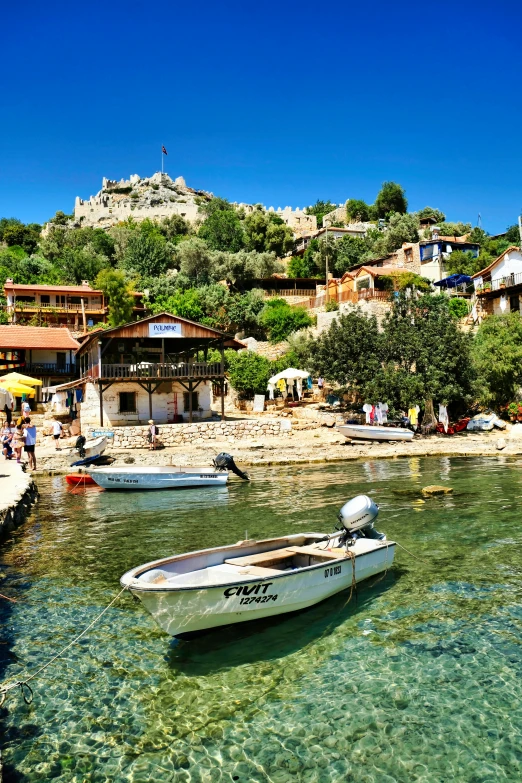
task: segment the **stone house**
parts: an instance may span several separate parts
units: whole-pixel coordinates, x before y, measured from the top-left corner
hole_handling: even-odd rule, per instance
[[[487,267],[472,276],[476,297],[476,306],[479,317],[491,314],[501,314],[511,312],[520,312],[521,308],[522,284],[522,252],[520,248],[513,246],[505,251]]]
[[[225,378],[223,356],[224,348],[244,349],[244,344],[217,330],[168,313],[161,313],[126,325],[92,332],[86,336],[77,351],[78,380],[58,387],[58,392],[75,388],[82,390],[80,417],[82,432],[89,427],[137,425],[144,424],[152,417],[158,424],[189,422],[206,419],[212,416],[211,405],[215,394],[221,398],[221,414],[224,419],[224,402]],[[218,350],[217,357],[208,356],[211,349]]]

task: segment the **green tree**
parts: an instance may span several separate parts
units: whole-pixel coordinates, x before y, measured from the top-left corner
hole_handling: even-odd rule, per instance
[[[418,223],[414,215],[410,214],[400,214],[396,212],[390,216],[387,230],[384,234],[387,252],[390,253],[402,247],[402,243],[414,243],[419,240],[417,228]]]
[[[357,199],[349,199],[346,203],[346,213],[348,222],[353,221],[363,221],[365,222],[371,220],[372,209],[365,201]]]
[[[467,316],[469,312],[469,308],[466,300],[462,298],[458,297],[452,297],[449,301],[448,308],[451,315],[458,320]]]
[[[471,232],[471,224],[459,222],[444,222],[438,225],[440,232],[440,236],[463,236]],[[478,231],[481,232],[480,236],[485,235],[480,228]],[[471,239],[468,241],[480,241],[475,239]]]
[[[267,329],[270,342],[275,343],[285,340],[288,335],[299,330],[307,328],[313,324],[313,320],[307,311],[304,307],[292,307],[283,299],[276,298],[268,301],[261,313],[259,319],[261,324]]]
[[[281,218],[274,214],[261,210],[256,210],[245,218],[244,224],[246,250],[260,252],[272,252],[281,257],[291,250],[294,243],[292,231],[286,226]]]
[[[235,253],[242,249],[245,245],[243,227],[236,210],[228,201],[218,198],[214,198],[199,209],[206,218],[198,231],[199,237],[206,241],[209,247],[214,250],[225,251]]]
[[[159,230],[167,240],[176,244],[191,233],[191,227],[189,222],[184,219],[181,215],[175,215],[176,214],[164,218],[159,224]]]
[[[481,323],[473,342],[472,353],[473,364],[478,377],[479,399],[484,405],[501,406],[517,399],[522,381],[522,320],[518,312],[501,315],[491,315]]]
[[[509,246],[520,246],[521,241],[520,236],[519,227],[516,223],[506,228],[506,235],[505,239],[509,244]]]
[[[149,232],[146,226],[140,230],[131,231],[121,266],[132,275],[145,276],[154,276],[163,274],[173,263],[173,249],[160,233]]]
[[[455,320],[450,316],[448,297],[425,294],[418,299],[401,294],[394,299],[391,312],[385,318],[382,337],[382,368],[367,385],[365,391],[370,400],[385,399],[395,407],[406,407],[414,403],[429,399],[463,408],[471,401],[474,378],[470,352],[470,336],[460,331]]]
[[[336,257],[331,270],[340,278],[344,273],[360,263],[364,255],[369,250],[369,244],[365,239],[346,235],[336,242]]]
[[[306,214],[315,215],[317,219],[317,227],[321,229],[324,215],[329,213],[336,209],[338,205],[333,203],[329,200],[317,200],[315,204],[310,206],[306,208]]]
[[[264,253],[240,251],[236,253],[217,252],[213,255],[214,265],[214,280],[225,280],[234,289],[240,289],[249,283],[256,280],[271,277],[274,273],[283,271],[284,267],[276,258],[273,253]]]
[[[0,218],[0,242],[5,242],[4,235],[6,229],[13,227],[20,227],[24,225],[19,219],[15,218],[8,218],[2,217],[4,218]]]
[[[237,293],[232,296],[228,307],[228,311],[232,327],[234,331],[243,332],[251,336],[258,336],[260,332],[259,316],[265,305],[265,301],[262,292],[257,289],[253,289],[242,294]]]
[[[380,357],[382,353],[382,339],[379,332],[376,318],[363,315],[359,310],[354,310],[346,314],[342,314],[332,322],[329,328],[310,344],[309,350],[311,369],[324,377],[329,381],[344,387],[349,386],[352,390],[360,392],[380,369]]]
[[[179,289],[173,294],[167,297],[159,296],[151,306],[152,313],[157,313],[165,311],[178,316],[200,323],[205,316],[204,303],[199,289],[191,288],[185,290]]]
[[[391,213],[398,213],[403,214],[407,212],[408,201],[407,203],[404,189],[398,184],[393,182],[384,182],[376,198],[375,205],[378,218],[385,218]]]
[[[56,265],[62,269],[62,277],[66,283],[74,285],[80,285],[82,281],[86,280],[92,283],[103,269],[109,267],[110,263],[105,255],[97,252],[93,245],[89,244],[82,247],[75,249],[67,247],[63,252],[61,259]]]
[[[419,220],[425,218],[434,218],[439,225],[445,222],[446,218],[445,214],[441,211],[430,206],[426,206],[426,207],[417,212],[416,214]]]
[[[96,287],[101,290],[108,299],[108,321],[110,326],[118,326],[130,322],[133,314],[134,298],[132,295],[132,288],[122,271],[106,268],[99,273],[96,279]]]
[[[272,374],[272,365],[267,359],[251,351],[242,351],[230,360],[228,373],[231,386],[245,398],[251,398],[256,394],[263,394],[266,392],[268,381]]]
[[[466,251],[454,250],[452,253],[448,254],[444,262],[444,267],[447,275],[460,274],[471,276],[487,265],[483,263],[484,259],[477,257],[470,251]]]
[[[215,274],[216,259],[206,242],[198,237],[191,237],[177,246],[177,251],[176,258],[181,273],[197,284],[207,283],[212,279],[216,279]]]

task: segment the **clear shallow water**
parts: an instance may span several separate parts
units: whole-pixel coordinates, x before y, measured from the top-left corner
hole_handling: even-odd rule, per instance
[[[83,640],[35,682],[35,700],[29,707],[15,694],[0,713],[5,781],[113,782],[132,781],[323,783],[345,780],[360,783],[403,781],[486,783],[522,780],[521,517],[522,463],[516,460],[443,458],[252,470],[253,483],[232,482],[228,490],[114,494],[87,491],[72,495],[61,478],[40,479],[41,500],[37,513],[3,545],[0,555],[0,591],[20,599],[16,605],[0,600],[0,680],[39,666],[83,628],[119,590],[118,577],[129,567],[170,553],[232,542],[248,534],[253,537],[305,530],[332,530],[341,503],[361,491],[372,495],[382,507],[378,527],[427,562],[421,563],[399,549],[393,569],[383,578],[359,587],[356,603],[343,594],[297,616],[223,630],[192,642],[176,642],[163,635],[137,602],[126,595]],[[419,489],[427,484],[448,482],[455,494],[422,502]]]

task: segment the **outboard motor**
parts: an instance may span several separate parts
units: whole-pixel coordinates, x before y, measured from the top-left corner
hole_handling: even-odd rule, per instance
[[[82,459],[84,458],[86,453],[84,447],[86,442],[86,438],[82,435],[79,435],[77,439],[75,444],[75,448],[78,452],[80,456]]]
[[[241,478],[248,481],[250,480],[248,474],[240,470],[237,466],[232,456],[224,452],[222,452],[215,457],[213,461],[214,467],[218,470],[226,471],[227,470],[234,473]]]
[[[385,536],[373,530],[373,523],[378,514],[379,509],[377,504],[369,497],[365,495],[358,495],[343,505],[339,513],[338,519],[345,531],[340,539],[340,545],[348,544],[356,540],[359,535],[371,538],[385,539]]]

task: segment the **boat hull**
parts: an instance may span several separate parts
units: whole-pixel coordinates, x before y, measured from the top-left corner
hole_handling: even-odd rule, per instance
[[[89,474],[97,485],[107,490],[153,490],[176,489],[216,486],[225,486],[229,475],[227,471],[215,471],[211,468],[186,468],[188,469],[166,467],[150,468],[112,468],[92,469]]]
[[[131,592],[139,599],[161,629],[171,636],[182,636],[227,625],[276,616],[301,610],[321,602],[336,594],[389,569],[394,561],[395,542],[380,541],[369,551],[319,564],[293,572],[285,572],[262,579],[239,580],[205,588],[198,587],[179,589],[155,587],[140,588],[130,572],[122,577],[121,584],[128,586]]]
[[[95,485],[95,482],[90,475],[86,474],[69,474],[65,476],[65,478],[67,483],[71,485],[76,487],[81,486],[91,485]]]
[[[394,427],[390,427],[366,425],[353,425],[347,424],[345,425],[340,425],[336,428],[346,437],[352,439],[359,439],[381,441],[411,441],[414,436],[413,431],[406,429]]]

